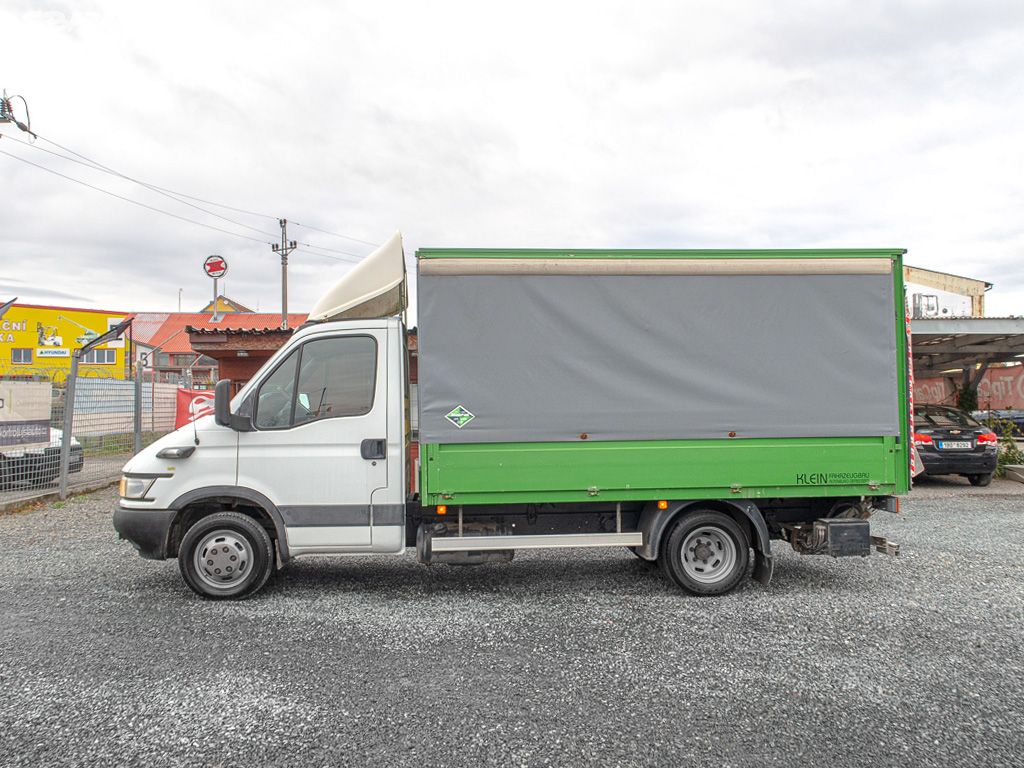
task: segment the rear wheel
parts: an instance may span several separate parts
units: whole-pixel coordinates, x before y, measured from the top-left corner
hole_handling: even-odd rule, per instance
[[[993,477],[992,473],[983,473],[979,474],[970,474],[966,476],[972,486],[984,487],[990,485]]]
[[[717,511],[703,510],[687,514],[679,518],[672,524],[663,543],[658,559],[665,574],[681,587],[697,595],[718,595],[731,591],[745,575],[749,562],[749,545],[741,527],[730,517]]]
[[[201,519],[188,529],[179,548],[179,567],[185,581],[196,593],[211,599],[241,598],[257,592],[266,582],[274,567],[274,550],[270,537],[260,524],[248,516],[234,512],[220,512]]]

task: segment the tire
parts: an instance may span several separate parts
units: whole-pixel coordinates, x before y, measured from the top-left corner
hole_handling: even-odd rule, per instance
[[[979,474],[971,474],[966,476],[972,486],[985,487],[990,485],[993,477],[992,473],[983,473]]]
[[[680,516],[672,523],[663,540],[658,560],[664,573],[679,586],[695,595],[722,595],[734,589],[746,574],[749,563],[749,544],[746,536],[738,524],[726,514],[708,510],[700,510]]]
[[[240,599],[255,593],[264,586],[274,568],[275,560],[274,546],[267,532],[258,522],[247,516],[236,512],[220,512],[201,519],[186,531],[179,548],[179,566],[183,579],[194,592],[208,599]]]

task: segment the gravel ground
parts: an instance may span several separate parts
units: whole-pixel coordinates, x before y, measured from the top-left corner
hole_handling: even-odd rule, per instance
[[[993,478],[991,484],[985,487],[973,487],[966,478],[954,475],[928,476],[922,475],[913,481],[913,488],[909,497],[914,499],[925,498],[962,498],[966,492],[971,496],[1024,496],[1024,484],[1007,478]]]
[[[799,556],[778,547],[776,578],[767,590],[751,582],[727,597],[698,599],[675,591],[653,570],[623,551],[530,553],[505,566],[421,567],[411,558],[299,559],[250,601],[216,604],[195,598],[179,580],[176,563],[143,561],[111,531],[112,492],[106,491],[0,521],[0,765],[562,765],[841,766],[1020,765],[1024,754],[1024,532],[1024,498],[907,499],[901,516],[878,515],[876,531],[903,543],[902,556],[837,561]]]

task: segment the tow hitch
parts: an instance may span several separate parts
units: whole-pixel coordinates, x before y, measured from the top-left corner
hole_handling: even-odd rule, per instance
[[[900,553],[900,545],[895,542],[891,542],[884,537],[871,535],[870,540],[871,546],[878,552],[897,557]]]
[[[868,520],[845,517],[818,519],[812,523],[783,526],[788,530],[790,543],[796,552],[808,555],[828,555],[833,557],[868,556],[873,548],[882,554],[899,555],[899,545],[880,536],[871,535]]]

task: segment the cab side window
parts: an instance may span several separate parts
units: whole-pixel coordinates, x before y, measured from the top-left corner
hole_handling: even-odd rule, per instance
[[[377,359],[377,343],[370,336],[349,336],[310,341],[291,354],[261,385],[258,391],[254,424],[259,429],[279,429],[297,426],[320,419],[364,415],[372,410],[376,381]]]
[[[297,365],[300,354],[296,351],[291,353],[286,359],[260,386],[257,397],[254,425],[259,429],[278,429],[290,426]]]
[[[303,346],[301,359],[293,424],[297,425],[319,419],[364,415],[372,409],[376,382],[377,356],[377,342],[370,336],[350,336],[311,341]]]

